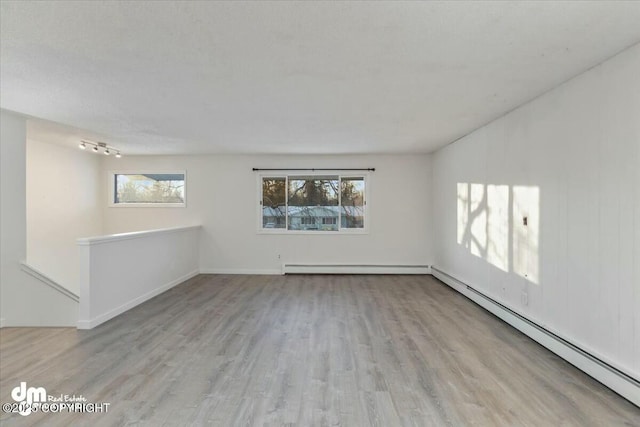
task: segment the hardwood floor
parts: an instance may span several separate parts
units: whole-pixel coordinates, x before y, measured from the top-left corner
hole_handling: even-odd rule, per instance
[[[107,414],[32,414],[26,417],[2,413],[1,425],[105,425],[160,425],[389,426],[623,426],[640,425],[639,409],[430,276],[225,276],[201,275],[90,331],[61,328],[5,328],[0,331],[0,395],[2,402],[11,402],[10,390],[24,380],[28,386],[43,386],[49,395],[81,394],[90,402],[110,402]]]

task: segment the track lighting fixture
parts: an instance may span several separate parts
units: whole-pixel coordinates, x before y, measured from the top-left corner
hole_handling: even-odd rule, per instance
[[[102,151],[103,154],[109,156],[112,152],[116,152],[115,157],[120,159],[122,156],[120,150],[110,146],[103,142],[94,142],[86,140],[81,140],[79,145],[79,149],[86,150],[87,146],[91,146],[93,151],[96,153]]]

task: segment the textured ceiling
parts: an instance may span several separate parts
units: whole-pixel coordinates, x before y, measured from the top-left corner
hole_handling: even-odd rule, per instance
[[[218,153],[358,153],[429,152],[454,140],[626,48],[640,41],[640,2],[591,1],[583,2],[234,2],[1,2],[0,71],[2,108],[86,130],[131,154]],[[37,136],[74,144],[85,132],[37,122],[30,129]]]

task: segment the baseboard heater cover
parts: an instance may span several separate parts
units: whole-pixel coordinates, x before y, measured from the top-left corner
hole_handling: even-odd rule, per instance
[[[514,311],[462,281],[432,265],[431,274],[449,286],[507,323],[606,386],[631,402],[635,405],[640,407],[640,381],[583,349]]]
[[[288,263],[283,265],[282,274],[431,274],[431,270],[429,265],[390,265],[368,264],[296,264]]]

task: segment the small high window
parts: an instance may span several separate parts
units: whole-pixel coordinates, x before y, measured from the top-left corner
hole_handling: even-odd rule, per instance
[[[113,187],[113,196],[112,201],[113,205],[148,206],[185,206],[185,173],[114,173],[112,183]]]

